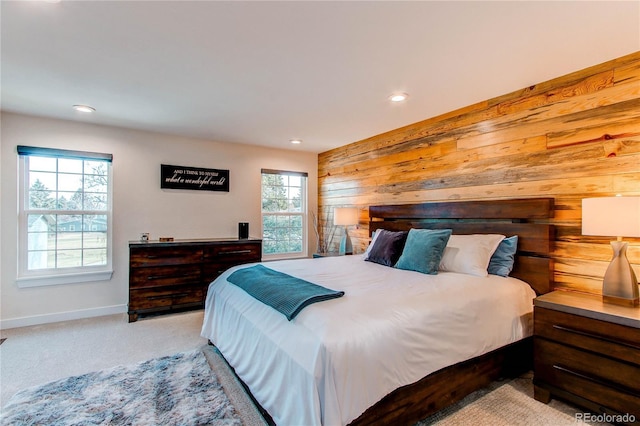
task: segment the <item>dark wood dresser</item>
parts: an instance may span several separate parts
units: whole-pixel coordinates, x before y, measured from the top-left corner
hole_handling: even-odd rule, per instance
[[[204,239],[202,240],[178,240],[170,242],[151,241],[147,242],[130,242],[129,298],[128,313],[130,322],[136,321],[139,314],[145,314],[182,309],[203,307],[208,285],[223,272],[232,266],[261,261],[262,241],[258,239]]]
[[[546,404],[554,396],[569,401],[598,415],[602,414],[621,417],[611,418],[618,423],[640,424],[640,308],[604,304],[599,296],[557,291],[536,298],[534,304],[534,398]]]

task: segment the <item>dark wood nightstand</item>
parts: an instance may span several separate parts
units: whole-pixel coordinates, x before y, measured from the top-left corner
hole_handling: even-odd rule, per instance
[[[637,425],[640,420],[640,308],[605,304],[599,296],[557,291],[538,297],[534,302],[534,395],[536,400],[546,403],[553,397],[564,399],[597,414],[621,415],[628,414],[634,416]]]

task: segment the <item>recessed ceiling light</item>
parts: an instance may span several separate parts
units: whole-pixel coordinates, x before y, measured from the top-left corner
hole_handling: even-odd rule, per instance
[[[80,112],[87,113],[95,112],[95,108],[92,107],[87,105],[73,105],[73,109]]]
[[[393,102],[400,102],[404,101],[408,98],[408,94],[404,93],[393,93],[389,98],[390,101]]]
[[[290,142],[292,144],[301,144],[302,142],[302,140],[298,139],[291,139]]]

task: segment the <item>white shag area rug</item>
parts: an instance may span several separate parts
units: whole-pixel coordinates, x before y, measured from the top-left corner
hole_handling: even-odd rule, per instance
[[[242,421],[200,349],[154,359],[130,366],[120,366],[97,372],[67,378],[23,390],[15,394],[0,413],[0,424],[5,425],[177,425],[242,425]]]

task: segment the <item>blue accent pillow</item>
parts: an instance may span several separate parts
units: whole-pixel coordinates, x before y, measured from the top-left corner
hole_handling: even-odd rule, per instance
[[[438,274],[438,268],[445,248],[452,233],[451,229],[438,230],[418,229],[410,229],[402,254],[395,267],[399,269],[412,270],[427,274],[434,275]]]
[[[508,277],[513,268],[515,260],[515,254],[517,250],[518,236],[516,235],[502,240],[490,260],[488,268],[488,273],[494,275]]]
[[[377,232],[375,241],[368,256],[365,260],[387,266],[391,266],[395,265],[403,250],[408,233],[405,231],[400,231],[396,232],[380,229]]]

